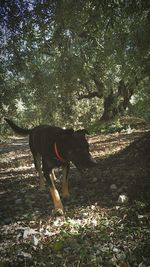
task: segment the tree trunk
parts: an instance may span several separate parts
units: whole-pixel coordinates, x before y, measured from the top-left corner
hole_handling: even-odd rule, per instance
[[[107,96],[104,95],[104,84],[99,80],[97,78],[94,74],[92,78],[95,84],[96,90],[97,91],[90,92],[90,88],[85,83],[84,85],[86,88],[88,93],[87,94],[83,94],[78,97],[79,100],[84,99],[93,99],[94,97],[103,98],[104,100],[103,104],[104,106],[104,111],[102,116],[99,121],[108,122],[114,119],[119,116],[124,114],[129,104],[130,99],[134,92],[134,89],[137,84],[136,80],[131,84],[125,84],[123,80],[121,80],[118,84],[118,86],[117,91],[113,92],[112,88],[111,90]]]
[[[126,86],[123,80],[121,80],[118,85],[118,91],[114,93],[112,89],[108,96],[104,97],[104,111],[102,117],[99,119],[102,121],[110,121],[121,115],[125,115],[124,114],[129,104],[130,99],[134,92],[134,84],[130,85],[128,83]]]
[[[115,104],[116,100],[116,98],[114,94],[113,95],[113,91],[111,91],[109,95],[105,97],[104,98],[104,111],[102,117],[99,119],[102,121],[106,121],[106,122],[111,120],[115,118],[118,112],[117,107]]]

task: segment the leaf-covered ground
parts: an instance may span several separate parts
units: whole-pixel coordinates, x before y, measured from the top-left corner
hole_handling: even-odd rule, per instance
[[[89,138],[91,153],[98,163],[96,168],[82,175],[72,166],[69,177],[70,199],[67,203],[64,203],[65,209],[65,214],[60,217],[56,216],[53,212],[53,207],[51,199],[47,191],[39,192],[38,178],[34,168],[32,158],[28,146],[28,140],[20,138],[12,138],[7,142],[0,145],[1,162],[0,181],[1,190],[0,195],[1,204],[0,205],[0,236],[1,240],[0,247],[0,267],[43,266],[78,267],[82,266],[91,267],[109,267],[113,266],[126,267],[145,267],[150,266],[150,214],[149,210],[150,204],[150,132],[144,133],[144,129],[127,132],[95,135]],[[61,170],[57,170],[57,174],[58,178],[57,185],[61,193]]]

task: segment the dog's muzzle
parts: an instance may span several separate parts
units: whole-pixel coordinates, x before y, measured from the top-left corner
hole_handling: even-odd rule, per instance
[[[74,163],[78,170],[83,173],[84,172],[85,172],[89,169],[93,168],[97,166],[97,164],[96,160],[95,160],[91,158],[89,160],[82,162],[78,162]]]

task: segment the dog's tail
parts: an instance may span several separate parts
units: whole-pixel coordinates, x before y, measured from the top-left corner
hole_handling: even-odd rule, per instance
[[[19,135],[24,136],[29,135],[31,131],[31,129],[25,129],[18,126],[12,121],[6,118],[4,118],[5,120],[13,130],[13,131]]]

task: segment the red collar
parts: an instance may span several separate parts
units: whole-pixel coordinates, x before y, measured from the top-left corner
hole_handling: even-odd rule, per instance
[[[54,148],[56,156],[56,159],[62,162],[66,162],[65,161],[59,154],[58,149],[55,141],[54,146]]]

